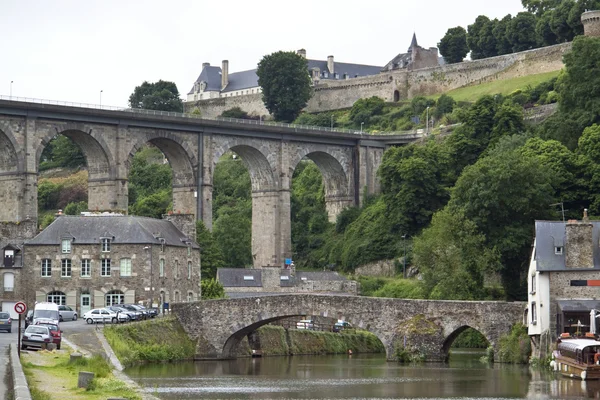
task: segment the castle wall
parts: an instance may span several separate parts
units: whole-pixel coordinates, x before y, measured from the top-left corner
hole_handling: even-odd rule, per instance
[[[562,56],[571,49],[571,42],[537,49],[484,59],[409,71],[404,70],[390,71],[375,75],[342,80],[328,80],[317,85],[305,111],[310,112],[318,112],[351,107],[357,99],[377,96],[388,102],[394,101],[394,92],[398,89],[401,100],[421,95],[430,95],[458,88],[463,86],[560,70],[563,66]],[[215,99],[190,103],[186,103],[186,111],[191,111],[196,107],[200,108],[203,116],[216,117],[226,110],[237,106],[250,114],[259,115],[269,115],[263,103],[261,94]],[[424,63],[434,53],[427,50],[420,52]]]

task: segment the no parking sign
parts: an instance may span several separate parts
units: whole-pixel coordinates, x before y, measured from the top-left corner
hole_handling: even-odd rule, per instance
[[[20,301],[15,304],[14,309],[18,314],[22,314],[26,312],[27,308],[25,303]]]

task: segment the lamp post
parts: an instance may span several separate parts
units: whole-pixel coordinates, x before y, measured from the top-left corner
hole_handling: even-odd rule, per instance
[[[403,260],[403,278],[406,278],[406,237],[407,235],[405,233],[403,236],[402,234],[403,242],[404,251]]]
[[[430,109],[429,105],[427,108],[427,112],[426,116],[427,114],[426,128],[426,132],[428,135],[429,131],[429,107]]]
[[[360,134],[361,133],[362,135],[363,129],[364,122],[361,122]]]
[[[100,90],[100,109],[102,106],[102,96],[103,90]]]
[[[12,79],[10,82],[10,100],[12,100],[12,86],[14,81]]]

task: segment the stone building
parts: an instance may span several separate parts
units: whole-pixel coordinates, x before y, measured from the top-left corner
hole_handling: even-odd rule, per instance
[[[131,216],[100,216],[61,216],[34,238],[25,242],[23,249],[23,266],[19,284],[24,298],[30,308],[37,301],[49,301],[70,306],[81,315],[90,309],[121,303],[136,303],[157,305],[171,302],[194,301],[200,299],[200,252],[197,244],[171,221]]]
[[[528,307],[527,312],[528,330],[534,349],[534,356],[541,357],[545,356],[553,343],[559,335],[565,332],[574,333],[584,333],[593,330],[591,316],[592,310],[600,310],[600,221],[590,221],[585,214],[582,221],[572,220],[567,222],[557,221],[535,221],[535,240],[528,275]],[[598,328],[593,333],[600,333]]]
[[[228,297],[233,298],[248,297],[292,293],[306,293],[339,294],[358,295],[358,283],[348,279],[336,272],[308,272],[300,271],[296,272],[290,269],[272,268],[249,269],[237,268],[219,268],[217,272],[217,279],[223,286]]]

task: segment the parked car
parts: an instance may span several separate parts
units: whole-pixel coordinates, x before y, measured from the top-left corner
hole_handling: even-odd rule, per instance
[[[347,329],[351,328],[351,324],[345,321],[337,320],[339,321],[335,323],[332,330],[334,331],[332,332],[339,332],[345,329]]]
[[[104,308],[100,309],[93,309],[87,312],[83,315],[83,319],[85,319],[88,324],[97,323],[101,322],[108,323],[127,322],[128,316],[124,314],[118,314],[110,309]]]
[[[59,308],[59,317],[61,322],[65,320],[69,320],[76,321],[78,316],[76,311],[71,308],[71,307],[65,305],[61,305],[57,308]]]
[[[125,309],[133,313],[135,313],[136,317],[136,320],[142,320],[147,318],[147,314],[133,306],[134,305],[126,304],[119,304],[121,305],[117,305],[117,307],[120,307]]]
[[[25,350],[26,348],[30,347],[34,347],[42,349],[46,348],[47,344],[52,342],[52,336],[48,327],[44,325],[37,325],[33,324],[28,326],[25,330],[22,337],[21,344],[21,349]]]
[[[31,310],[28,310],[25,318],[25,328],[26,328],[32,323],[33,319],[33,310],[29,309]]]
[[[314,328],[314,321],[310,319],[303,319],[305,320],[300,320],[296,325],[297,329],[302,329],[313,330]]]
[[[48,319],[52,321],[52,323],[58,324],[60,320],[59,309],[57,304],[50,302],[40,302],[35,304],[32,323],[35,323],[39,319]]]
[[[133,305],[135,306],[141,310],[147,312],[148,316],[152,318],[156,317],[159,313],[159,310],[156,308],[146,308],[145,306],[139,305]]]
[[[122,307],[118,306],[109,306],[108,309],[114,312],[119,314],[122,313],[128,317],[127,322],[134,320],[137,320],[138,316],[136,312],[128,310]]]
[[[58,350],[62,349],[61,348],[62,335],[62,331],[60,330],[58,325],[50,323],[38,322],[35,324],[38,326],[47,326],[50,331],[50,333],[52,337],[52,343],[56,344]]]
[[[8,332],[9,333],[11,333],[12,325],[12,320],[9,313],[1,312],[0,313],[0,330],[4,330]]]

